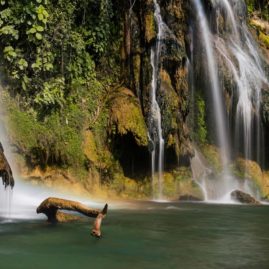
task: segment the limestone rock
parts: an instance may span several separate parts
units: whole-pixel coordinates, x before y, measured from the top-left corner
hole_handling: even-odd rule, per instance
[[[125,88],[120,88],[113,96],[111,102],[111,113],[110,120],[112,129],[111,132],[115,132],[121,135],[126,135],[127,133],[131,133],[135,139],[136,143],[140,146],[147,146],[148,144],[147,129],[139,103],[137,99],[131,91]]]

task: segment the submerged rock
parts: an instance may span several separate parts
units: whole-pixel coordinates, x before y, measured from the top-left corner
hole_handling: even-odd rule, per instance
[[[245,193],[244,192],[239,190],[236,190],[231,193],[231,198],[234,200],[244,204],[250,204],[257,205],[261,203],[258,201],[253,197],[249,194]]]

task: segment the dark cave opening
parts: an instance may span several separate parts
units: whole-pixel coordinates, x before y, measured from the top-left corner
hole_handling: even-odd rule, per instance
[[[150,175],[151,171],[150,154],[147,147],[138,145],[132,133],[128,132],[127,134],[123,135],[118,135],[120,134],[114,136],[112,141],[112,151],[114,156],[119,162],[123,170],[125,176],[131,178],[142,178],[146,176]]]

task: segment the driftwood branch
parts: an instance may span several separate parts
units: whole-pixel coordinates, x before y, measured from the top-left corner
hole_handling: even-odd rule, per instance
[[[83,215],[88,217],[95,218],[95,220],[91,234],[96,237],[101,237],[101,224],[104,217],[107,215],[108,205],[106,204],[102,211],[90,208],[78,202],[74,201],[56,198],[48,198],[40,204],[36,210],[38,214],[42,213],[46,215],[49,223],[65,222],[72,221],[80,219],[80,217],[65,213],[64,213],[59,210],[72,211],[77,212]]]

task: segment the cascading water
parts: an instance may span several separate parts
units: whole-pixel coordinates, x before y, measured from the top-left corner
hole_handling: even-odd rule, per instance
[[[206,68],[210,82],[208,86],[213,103],[214,121],[216,127],[217,141],[221,149],[221,153],[223,169],[223,173],[214,180],[206,178],[204,174],[199,179],[195,179],[202,187],[205,197],[210,200],[230,199],[229,193],[235,189],[239,189],[252,194],[257,197],[256,192],[251,184],[248,180],[241,181],[232,176],[229,170],[229,163],[231,155],[230,151],[232,142],[228,139],[230,131],[225,111],[224,99],[223,95],[224,91],[220,85],[219,71],[224,71],[218,69],[218,61],[222,57],[233,78],[236,90],[236,94],[233,95],[235,106],[235,120],[232,135],[235,139],[235,145],[243,145],[243,154],[246,159],[250,159],[253,155],[252,149],[253,141],[253,126],[257,127],[256,139],[257,155],[259,155],[260,139],[261,132],[259,119],[261,92],[262,86],[268,83],[264,73],[258,51],[244,21],[242,21],[242,14],[238,13],[245,9],[243,1],[213,0],[211,1],[218,23],[218,16],[224,16],[226,26],[224,35],[219,26],[216,22],[217,27],[216,36],[211,32],[201,0],[191,0],[196,12],[196,22],[198,26],[200,38],[205,55]],[[189,70],[193,71],[193,67]]]
[[[268,82],[262,66],[262,62],[254,41],[244,21],[242,23],[238,18],[237,13],[241,10],[245,10],[245,3],[241,1],[218,0],[217,3],[219,9],[224,11],[226,15],[225,17],[227,27],[232,29],[225,34],[225,37],[220,36],[216,41],[216,46],[218,50],[223,57],[227,65],[233,76],[237,92],[237,98],[235,122],[235,145],[243,144],[243,150],[244,158],[249,159],[253,158],[260,162],[260,141],[261,133],[260,114],[261,92],[263,85],[268,84]],[[256,126],[257,131],[256,136],[257,137],[256,142],[253,143],[253,129]],[[254,144],[258,152],[253,152],[253,145]]]
[[[152,71],[151,94],[151,100],[150,123],[150,138],[153,144],[152,157],[152,177],[153,191],[155,184],[155,173],[158,172],[158,194],[156,198],[161,199],[162,197],[163,172],[164,154],[164,143],[161,118],[161,113],[159,105],[157,99],[158,83],[160,66],[161,46],[164,30],[165,25],[162,19],[160,11],[160,7],[157,2],[157,0],[154,0],[154,6],[155,10],[154,15],[158,28],[158,32],[155,47],[151,49],[151,61]],[[156,161],[157,163],[157,170],[156,167]]]
[[[229,159],[229,143],[227,137],[228,137],[227,130],[227,125],[224,113],[224,108],[220,89],[219,82],[217,64],[215,60],[213,47],[212,40],[212,35],[210,31],[208,23],[200,0],[192,0],[194,6],[197,13],[197,19],[199,23],[201,33],[201,37],[204,47],[206,55],[207,68],[209,73],[210,85],[210,91],[212,96],[215,119],[214,118],[217,128],[217,136],[218,142],[223,153],[221,154],[223,167],[227,166]]]
[[[220,198],[221,196],[225,196],[230,189],[230,177],[228,169],[229,158],[230,154],[229,149],[230,149],[228,140],[227,125],[224,112],[224,108],[220,89],[219,82],[217,64],[215,60],[213,47],[212,40],[212,35],[209,29],[209,26],[200,0],[192,0],[197,14],[197,18],[199,25],[199,29],[201,33],[201,39],[204,46],[206,58],[207,68],[209,74],[210,84],[210,91],[213,101],[214,116],[215,116],[214,120],[217,127],[217,139],[221,149],[221,157],[223,168],[223,173],[220,177],[218,181],[222,183],[220,189],[223,193],[219,194],[215,193],[211,197],[207,193],[206,196],[207,197],[214,199]]]

